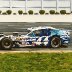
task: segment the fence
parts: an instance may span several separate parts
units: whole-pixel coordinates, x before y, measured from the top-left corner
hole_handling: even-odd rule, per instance
[[[0,9],[4,10],[9,9],[13,10],[14,11],[20,10],[20,9],[25,11],[26,12],[29,10],[34,10],[32,11],[37,12],[42,9],[46,11],[47,12],[50,10],[54,10],[58,12],[61,10],[66,10],[67,12],[71,12],[72,8],[72,1],[70,0],[0,0]]]

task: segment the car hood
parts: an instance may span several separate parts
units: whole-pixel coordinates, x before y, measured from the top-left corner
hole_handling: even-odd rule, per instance
[[[59,30],[59,32],[58,33],[62,35],[70,35],[70,31],[68,30]]]

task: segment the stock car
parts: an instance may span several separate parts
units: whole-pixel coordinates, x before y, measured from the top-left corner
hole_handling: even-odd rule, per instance
[[[12,48],[14,45],[16,47],[25,46],[23,47],[28,46],[34,46],[32,47],[40,46],[44,46],[48,47],[57,48],[63,45],[68,45],[70,41],[70,34],[69,30],[59,29],[51,27],[32,27],[27,29],[28,31],[29,32],[25,35],[23,34],[19,35],[18,33],[13,33],[13,35],[7,35],[9,36],[4,35],[0,37],[0,47],[3,49],[7,49],[7,50]]]

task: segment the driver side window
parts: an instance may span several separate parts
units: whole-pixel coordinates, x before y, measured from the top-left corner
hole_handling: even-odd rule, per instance
[[[38,30],[34,31],[35,36],[40,36],[41,32],[41,30]]]

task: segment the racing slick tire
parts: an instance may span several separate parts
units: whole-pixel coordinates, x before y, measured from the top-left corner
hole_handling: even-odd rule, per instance
[[[50,44],[52,48],[57,48],[61,46],[61,41],[59,37],[55,36],[53,37],[52,38]]]
[[[5,50],[11,50],[12,46],[13,46],[13,43],[11,39],[7,38],[3,38],[1,41],[1,48]]]

